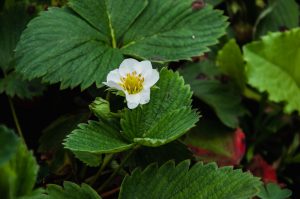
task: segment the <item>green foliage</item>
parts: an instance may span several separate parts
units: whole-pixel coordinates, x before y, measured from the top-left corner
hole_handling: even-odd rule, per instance
[[[5,126],[4,125],[0,125],[0,166],[10,160],[10,159],[15,153],[17,149],[19,142],[19,141],[13,130],[9,129]]]
[[[147,146],[157,146],[165,144],[178,138],[195,125],[198,120],[198,115],[195,111],[191,109],[191,99],[192,93],[189,86],[185,84],[183,78],[178,74],[164,68],[160,73],[160,78],[156,86],[160,89],[153,90],[151,93],[151,99],[149,103],[133,110],[126,109],[123,117],[121,120],[121,125],[123,129],[123,135],[132,142]]]
[[[217,65],[223,73],[231,77],[235,84],[239,87],[241,91],[243,91],[246,83],[245,77],[244,64],[243,56],[239,47],[234,39],[232,39],[224,45],[224,46],[218,53],[217,61]]]
[[[168,0],[164,1],[156,0],[125,1],[121,0],[93,0],[79,1],[71,0],[66,8],[51,8],[30,22],[27,29],[23,33],[16,50],[17,54],[17,70],[30,79],[37,77],[42,77],[44,81],[51,83],[61,82],[61,88],[74,87],[80,85],[83,90],[95,82],[97,86],[101,86],[108,72],[117,67],[123,59],[123,55],[130,56],[162,62],[169,61],[175,61],[196,56],[208,51],[207,47],[216,43],[218,38],[225,33],[226,19],[221,12],[213,10],[209,4],[200,10],[194,10],[190,7],[193,0],[182,1],[178,0]]]
[[[30,18],[26,12],[26,7],[22,4],[15,4],[11,6],[9,7],[11,8],[6,9],[1,13],[0,14],[0,49],[0,68],[4,70],[8,70],[11,69],[14,64],[14,50],[16,46],[22,32]]]
[[[261,41],[251,43],[244,47],[244,57],[247,62],[246,69],[246,73],[249,84],[255,87],[262,92],[267,91],[269,95],[269,99],[275,102],[280,102],[284,101],[286,104],[284,108],[285,112],[290,113],[293,111],[300,111],[300,67],[299,69],[300,60],[298,55],[300,43],[298,39],[300,35],[300,29],[298,28],[282,33],[273,33],[263,37]]]
[[[32,97],[42,95],[43,92],[45,88],[45,86],[41,84],[39,80],[35,79],[30,81],[25,80],[19,73],[13,72],[12,72],[2,79],[0,79],[0,93],[1,93],[5,92],[8,96],[12,97],[17,96],[22,99],[25,98],[31,99]]]
[[[51,184],[47,186],[47,191],[46,189],[47,197],[45,195],[45,199],[101,199],[101,198],[97,193],[96,191],[92,189],[89,185],[85,184],[83,184],[80,186],[76,184],[71,182],[65,181],[63,185],[63,187],[57,185]]]
[[[78,124],[78,128],[71,132],[67,137],[64,144],[66,148],[76,152],[88,152],[97,154],[106,153],[114,153],[122,151],[131,148],[132,144],[125,140],[120,133],[120,129],[116,125],[112,123],[99,121],[100,122],[94,121],[90,121],[86,124]]]
[[[294,0],[269,0],[269,4],[267,8],[262,12],[258,19],[256,23],[255,36],[257,37],[262,36],[266,34],[271,31],[274,32],[278,31],[281,29],[291,29],[299,26],[299,7],[296,1]]]
[[[93,154],[93,153],[77,151],[73,151],[74,155],[75,153],[76,158],[80,159],[83,162],[87,165],[91,167],[95,167],[99,166],[102,161],[102,156],[98,154]]]
[[[120,199],[135,198],[137,199],[142,198],[199,198],[222,199],[230,198],[231,199],[246,199],[255,196],[259,190],[260,183],[259,179],[248,173],[244,173],[240,170],[234,170],[230,167],[217,168],[216,164],[209,164],[203,165],[202,163],[198,163],[189,169],[190,163],[187,161],[182,162],[176,166],[174,162],[170,161],[159,168],[154,164],[148,167],[144,170],[136,169],[130,176],[126,176],[122,184],[119,197]]]
[[[73,151],[89,152],[98,154],[103,153],[113,153],[122,151],[130,148],[135,144],[147,146],[159,146],[175,140],[182,135],[188,130],[193,127],[198,120],[198,115],[195,111],[191,109],[191,98],[192,94],[188,85],[185,85],[182,77],[178,74],[164,68],[160,73],[160,79],[157,84],[158,89],[153,90],[151,93],[151,99],[149,103],[133,110],[125,109],[121,120],[122,132],[116,121],[91,121],[87,124],[80,124],[71,134],[67,136],[65,143],[65,147]],[[177,92],[179,90],[182,92]]]
[[[220,72],[212,62],[208,61],[204,61],[200,63],[196,63],[186,64],[180,71],[187,83],[189,83],[194,93],[194,95],[212,107],[222,122],[227,126],[234,128],[238,126],[238,117],[244,114],[245,112],[244,108],[241,105],[241,99],[239,93],[229,84],[224,84],[215,79],[221,76]]]
[[[232,139],[233,135],[233,131],[232,129],[224,128],[224,127],[220,122],[209,120],[203,120],[184,137],[184,143],[190,146],[196,147],[213,152],[214,154],[219,155],[226,157],[231,157],[234,149],[233,142],[234,140]],[[210,158],[212,157],[208,157],[206,158]]]
[[[291,196],[292,194],[292,192],[288,189],[281,189],[279,186],[279,185],[273,183],[269,183],[266,185],[261,187],[261,191],[259,192],[257,196],[262,199],[285,199]]]
[[[109,101],[103,99],[99,97],[96,97],[96,98],[89,106],[90,109],[93,114],[97,117],[106,120],[104,119],[109,119],[111,116],[110,105]]]
[[[10,160],[0,166],[0,189],[1,197],[8,199],[13,199],[30,194],[35,184],[36,179],[38,170],[38,166],[34,157],[32,153],[27,150],[23,143],[20,140],[19,143],[18,148],[15,154],[11,156]]]
[[[20,36],[27,23],[31,17],[26,13],[26,8],[24,4],[19,2],[19,3],[14,4],[7,9],[0,13],[0,51],[0,67],[4,74],[4,78],[0,79],[0,94],[5,93],[11,97],[17,96],[20,98],[27,98],[31,99],[34,95],[35,96],[41,95],[45,87],[37,80],[27,81],[19,74],[15,72],[9,72],[14,68],[15,62],[14,50],[16,46]]]

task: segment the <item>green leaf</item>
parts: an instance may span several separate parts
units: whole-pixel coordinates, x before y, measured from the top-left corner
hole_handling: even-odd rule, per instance
[[[194,95],[200,99],[213,108],[217,115],[223,123],[227,126],[232,128],[236,128],[239,124],[238,117],[244,115],[245,111],[241,104],[241,98],[239,93],[234,89],[232,85],[223,83],[215,79],[220,78],[220,72],[212,62],[208,61],[204,61],[199,63],[193,63],[185,65],[179,72],[182,74],[187,83],[189,83],[194,93]]]
[[[71,182],[65,181],[63,185],[63,187],[61,187],[57,185],[51,184],[47,186],[47,190],[46,192],[48,195],[47,199],[101,199],[101,198],[97,193],[96,191],[92,189],[89,185],[85,184],[83,184],[80,186],[76,184]]]
[[[130,176],[126,176],[122,184],[119,197],[121,199],[134,198],[138,199],[143,198],[170,198],[174,199],[179,198],[198,198],[221,199],[243,199],[250,198],[256,195],[259,189],[260,183],[259,179],[253,176],[249,173],[244,173],[240,170],[234,170],[230,167],[217,168],[216,163],[203,165],[202,163],[198,163],[190,168],[190,163],[187,161],[182,162],[176,166],[172,161],[165,164],[159,168],[155,165],[151,165],[144,170],[136,169]]]
[[[126,109],[123,117],[121,120],[121,125],[124,131],[123,135],[133,142],[147,146],[157,146],[165,144],[178,138],[195,125],[199,117],[195,111],[191,109],[191,99],[192,93],[189,86],[185,84],[183,78],[179,76],[179,74],[163,68],[160,73],[160,78],[156,86],[160,89],[153,90],[151,93],[151,99],[149,103],[133,110]]]
[[[262,12],[258,19],[256,23],[255,32],[255,36],[257,37],[262,36],[266,34],[271,31],[272,32],[276,32],[283,28],[291,29],[299,26],[299,7],[296,1],[294,0],[269,0],[269,4],[267,8]]]
[[[281,189],[279,186],[279,185],[272,183],[268,183],[267,185],[263,186],[261,186],[261,190],[258,194],[257,196],[262,199],[284,199],[289,198],[292,194],[292,192],[288,189]]]
[[[5,163],[10,160],[13,155],[14,155],[17,149],[19,142],[19,141],[16,135],[13,130],[9,129],[5,126],[4,125],[0,125],[0,167]]]
[[[244,57],[247,62],[246,69],[246,74],[248,79],[248,83],[262,92],[268,92],[270,100],[276,102],[285,102],[286,104],[284,108],[285,112],[290,113],[294,111],[300,111],[300,70],[299,66],[300,64],[299,51],[300,43],[299,39],[300,33],[300,29],[298,28],[282,33],[273,33],[263,37],[261,41],[251,43],[244,47]]]
[[[99,166],[102,161],[102,157],[101,154],[97,154],[86,152],[77,151],[73,151],[74,155],[75,153],[76,158],[80,159],[83,162],[87,165],[91,167],[95,167]]]
[[[14,66],[14,50],[16,46],[22,32],[30,18],[26,12],[26,7],[22,4],[18,3],[14,3],[11,7],[7,9],[0,13],[0,39],[1,37],[0,44],[0,68],[6,71]]]
[[[124,45],[121,49],[124,54],[154,61],[174,61],[182,59],[190,59],[190,57],[200,55],[208,51],[207,47],[217,43],[216,39],[224,34],[226,26],[226,18],[222,16],[221,12],[212,10],[212,6],[208,5],[199,10],[193,10],[192,7],[193,0],[188,0],[184,1],[178,0],[167,0],[163,1],[159,0],[151,0],[145,10],[125,34],[123,41]]]
[[[193,10],[191,6],[192,0],[183,1],[179,0],[167,0],[163,1],[157,0],[126,0],[87,0],[83,1],[71,0],[66,8],[51,8],[43,12],[29,23],[27,28],[23,33],[16,49],[17,61],[17,70],[30,79],[40,77],[45,81],[51,83],[61,82],[61,88],[74,87],[80,85],[83,90],[94,83],[100,88],[108,72],[118,67],[124,55],[157,61],[174,61],[185,59],[202,54],[208,50],[208,46],[215,44],[218,38],[224,34],[227,24],[226,19],[220,11],[216,11],[209,5],[199,10]]]
[[[218,52],[217,61],[217,65],[223,73],[231,77],[235,84],[239,87],[241,91],[243,91],[245,86],[246,81],[245,77],[245,73],[244,68],[245,70],[243,56],[239,47],[234,39],[232,39],[224,45],[224,47]]]
[[[210,4],[214,6],[216,6],[223,2],[223,0],[205,0],[205,2]]]
[[[27,150],[25,145],[21,141],[17,150],[15,155],[5,164],[0,167],[0,189],[1,197],[9,199],[14,199],[18,197],[24,196],[31,193],[36,181],[38,169],[38,166],[34,157],[32,153]]]
[[[12,97],[17,96],[22,99],[25,98],[31,99],[32,97],[42,95],[43,92],[45,88],[44,84],[43,86],[40,81],[36,79],[29,81],[25,80],[19,73],[13,72],[12,72],[2,79],[0,79],[0,93],[1,93],[5,92],[8,96]]]
[[[69,149],[75,152],[87,152],[96,154],[107,153],[114,153],[122,151],[131,148],[132,144],[125,140],[120,134],[120,130],[115,124],[106,122],[106,123],[99,121],[100,122],[94,121],[90,121],[86,124],[79,124],[77,129],[76,129],[69,134],[65,140],[65,148]]]

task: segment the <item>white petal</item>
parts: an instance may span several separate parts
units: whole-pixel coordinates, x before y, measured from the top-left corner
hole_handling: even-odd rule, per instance
[[[140,104],[147,104],[150,100],[150,88],[146,89],[144,89],[140,94]]]
[[[138,103],[135,103],[127,102],[127,105],[129,109],[133,109],[137,107],[138,105]]]
[[[152,65],[150,61],[146,60],[144,61],[139,62],[137,72],[142,74],[143,77],[146,77],[151,74],[153,69],[152,70]]]
[[[113,88],[119,90],[123,90],[121,91],[125,90],[117,83],[112,81],[107,81],[109,82],[104,82],[102,83],[108,86],[108,87]]]
[[[115,69],[115,70],[109,72],[107,76],[107,82],[111,82],[109,81],[119,83],[122,81],[120,79],[121,77],[119,73],[119,69]]]
[[[125,92],[126,96],[126,99],[127,101],[139,103],[140,99],[140,93],[134,94],[128,94],[128,92]]]
[[[127,75],[125,74],[131,73],[135,71],[134,65],[138,64],[139,62],[137,60],[130,58],[128,59],[123,60],[123,61],[120,65],[119,70],[119,74],[124,77]]]
[[[154,71],[153,69],[151,74],[146,76],[145,78],[144,85],[143,85],[145,89],[148,88],[152,87],[159,79],[159,72],[155,69]]]

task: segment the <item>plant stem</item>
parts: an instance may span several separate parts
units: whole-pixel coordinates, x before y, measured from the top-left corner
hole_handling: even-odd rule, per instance
[[[12,114],[15,125],[17,129],[17,131],[19,135],[26,146],[26,143],[21,129],[17,115],[15,109],[14,105],[10,97],[8,95],[8,100]]]
[[[107,197],[115,193],[120,190],[120,187],[117,187],[109,191],[105,192],[101,194],[100,194],[102,198]]]
[[[93,185],[99,177],[107,165],[111,160],[113,158],[113,154],[105,154],[105,156],[103,160],[103,163],[102,163],[100,168],[95,175],[90,177],[91,178],[86,179],[85,181],[91,185]]]
[[[132,150],[128,152],[118,167],[109,177],[97,190],[97,192],[99,192],[100,193],[111,181],[121,169],[122,167],[123,169],[123,167],[129,158],[133,153],[138,146],[132,149]]]

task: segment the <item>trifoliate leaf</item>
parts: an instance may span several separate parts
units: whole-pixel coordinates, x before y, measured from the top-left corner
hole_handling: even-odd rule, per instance
[[[292,192],[288,189],[281,189],[279,186],[279,185],[272,183],[268,183],[267,185],[263,186],[261,186],[261,190],[260,191],[257,195],[259,198],[264,199],[285,199],[289,198],[292,194]]]
[[[234,170],[230,167],[217,168],[216,164],[212,163],[204,165],[202,163],[198,163],[190,168],[190,164],[187,160],[175,166],[174,162],[168,162],[159,168],[155,165],[148,166],[145,170],[136,169],[130,176],[126,176],[122,184],[120,192],[119,199],[133,199],[131,198],[139,199],[162,198],[160,199],[169,198],[175,199],[190,198],[198,199],[202,198],[217,199],[246,199],[255,196],[259,190],[260,182],[258,178],[254,177],[249,173],[244,173],[240,170]]]
[[[182,59],[190,59],[190,57],[200,55],[207,51],[209,46],[217,43],[217,39],[225,33],[226,19],[220,11],[214,11],[210,5],[198,10],[192,10],[192,0],[167,0],[163,1],[159,0],[87,0],[83,1],[71,0],[66,8],[51,8],[47,11],[41,12],[40,16],[32,20],[24,32],[16,49],[17,58],[17,70],[30,79],[40,77],[45,81],[51,83],[61,82],[61,88],[74,87],[80,85],[83,90],[94,83],[100,88],[108,72],[118,67],[124,55],[161,62],[170,61],[176,61]]]
[[[47,199],[101,199],[101,198],[94,189],[92,189],[89,185],[85,184],[83,184],[80,186],[76,184],[71,182],[65,181],[63,185],[63,187],[61,187],[57,185],[51,184],[47,186],[47,190],[46,192],[48,196]]]
[[[191,108],[191,99],[192,93],[189,86],[185,84],[183,78],[178,74],[164,68],[160,73],[160,79],[156,85],[160,88],[151,92],[150,102],[147,104],[132,110],[126,109],[123,117],[121,120],[121,125],[124,131],[123,135],[133,142],[147,146],[157,146],[165,144],[178,138],[195,125],[199,118],[198,114],[193,110]]]
[[[243,91],[245,86],[246,81],[245,78],[244,63],[243,56],[239,47],[234,39],[233,39],[228,42],[225,45],[218,53],[217,62],[218,67],[219,67],[222,72],[230,77],[231,77],[235,84],[239,87],[241,91]]]
[[[300,46],[300,29],[298,28],[282,33],[273,33],[263,37],[261,41],[251,43],[244,47],[244,57],[247,62],[246,69],[246,74],[248,79],[248,83],[262,92],[268,92],[270,100],[276,102],[285,102],[286,104],[284,108],[285,112],[290,113],[294,111],[300,111],[300,60],[298,55]]]
[[[77,129],[73,130],[67,137],[64,144],[66,148],[76,152],[87,152],[96,154],[107,153],[113,153],[122,151],[131,148],[132,144],[127,141],[122,137],[120,133],[120,129],[118,129],[117,125],[106,122],[89,121],[87,124],[79,124]]]
[[[256,23],[255,32],[255,36],[257,37],[262,36],[268,33],[269,32],[276,32],[280,30],[291,29],[299,26],[299,7],[296,1],[294,0],[269,0],[269,4],[268,6],[261,14],[258,18],[258,20]]]
[[[231,85],[227,83],[222,83],[216,79],[222,76],[215,65],[209,61],[205,61],[198,63],[194,63],[185,65],[180,71],[187,83],[189,83],[194,93],[194,95],[212,107],[222,122],[227,126],[235,129],[238,125],[238,117],[244,115],[245,111],[241,104],[241,97],[238,91]]]
[[[10,160],[11,157],[13,156],[17,149],[19,142],[19,141],[16,135],[13,130],[9,129],[5,126],[4,125],[0,125],[0,167],[5,163]]]
[[[19,142],[20,143],[17,150],[15,155],[7,162],[0,167],[0,189],[1,197],[9,199],[14,199],[18,197],[24,196],[31,193],[36,181],[38,169],[38,166],[34,157],[32,153],[28,151],[23,143]]]
[[[43,92],[45,88],[44,84],[43,86],[40,81],[36,79],[30,81],[26,80],[19,74],[15,72],[12,72],[2,79],[0,79],[0,93],[1,93],[5,92],[8,96],[12,97],[17,96],[22,99],[25,98],[31,99],[32,97],[42,95]]]

